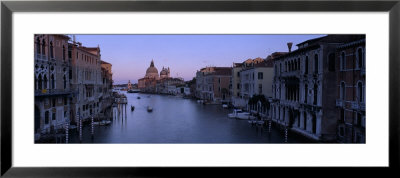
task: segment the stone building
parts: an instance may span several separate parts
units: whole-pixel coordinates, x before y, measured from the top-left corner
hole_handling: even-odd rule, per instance
[[[35,103],[35,118],[34,120],[35,140],[39,139],[40,135],[56,132],[57,129],[62,129],[65,124],[69,119],[72,94],[73,94],[70,84],[71,76],[71,55],[68,43],[69,37],[64,35],[50,35],[34,34],[34,72],[35,81],[34,79]]]
[[[329,55],[335,52],[337,47],[345,43],[359,38],[359,35],[330,35],[305,41],[297,45],[298,49],[291,52],[291,43],[288,44],[289,48],[289,53],[275,59],[275,74],[273,86],[272,120],[278,124],[286,127],[313,140],[328,142],[336,141],[337,119],[337,111],[335,103],[336,97],[336,72],[329,69]]]
[[[149,67],[146,71],[146,75],[142,78],[138,80],[138,90],[139,88],[142,92],[159,93],[168,93],[167,90],[168,86],[174,84],[172,85],[177,85],[174,83],[183,83],[183,79],[175,78],[170,77],[170,69],[169,67],[165,68],[163,67],[159,74],[157,69],[154,65],[154,61],[152,60]]]
[[[337,134],[338,142],[351,143],[365,143],[365,89],[366,84],[365,67],[365,35],[363,38],[338,46],[335,53],[330,54],[330,70],[336,71],[337,75],[336,85],[337,91],[336,97],[337,115],[338,121]]]
[[[231,89],[230,87],[231,95],[231,104],[236,107],[245,107],[246,105],[246,104],[245,100],[241,98],[241,81],[240,72],[242,69],[243,63],[233,63],[232,68],[232,74],[230,82],[231,84]]]
[[[196,97],[206,101],[214,103],[229,102],[230,100],[230,84],[232,69],[231,67],[207,67],[203,68],[196,72]]]
[[[102,84],[99,93],[100,93],[99,97],[100,105],[99,107],[100,111],[98,115],[99,120],[100,119],[111,119],[112,117],[112,105],[114,100],[112,92],[113,87],[113,83],[112,74],[113,76],[112,69],[112,64],[109,63],[102,60],[101,61],[101,70]]]
[[[86,47],[79,43],[74,41],[71,45],[71,51],[72,57],[71,63],[72,67],[71,84],[72,89],[76,92],[72,100],[71,108],[73,115],[71,115],[72,121],[73,124],[77,123],[80,119],[76,116],[79,115],[83,121],[88,120],[93,116],[97,118],[100,111],[100,98],[102,94],[101,89],[103,86],[103,81],[102,77],[100,47]]]

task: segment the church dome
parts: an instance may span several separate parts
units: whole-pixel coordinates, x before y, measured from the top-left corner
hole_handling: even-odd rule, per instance
[[[167,72],[164,68],[160,73],[160,75],[167,75]]]
[[[154,67],[154,63],[152,59],[150,66],[146,71],[146,76],[150,77],[154,77],[158,76],[158,71],[156,67]]]

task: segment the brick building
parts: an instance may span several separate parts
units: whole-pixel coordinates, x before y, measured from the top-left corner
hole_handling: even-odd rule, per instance
[[[337,133],[338,142],[351,143],[365,143],[365,85],[366,78],[365,73],[365,36],[361,39],[357,40],[338,46],[334,57],[332,53],[331,59],[335,59],[335,69],[337,72],[337,81],[336,85],[337,91],[337,100],[336,100],[338,124]]]
[[[230,98],[230,89],[229,91],[231,74],[232,67],[207,67],[203,68],[196,72],[196,97],[206,101],[214,103],[229,102]]]
[[[360,38],[360,35],[330,35],[305,41],[297,45],[298,49],[292,52],[290,43],[289,53],[275,59],[275,74],[273,88],[274,93],[273,96],[274,102],[272,105],[272,120],[278,124],[287,127],[293,131],[315,140],[327,142],[336,141],[337,120],[337,109],[335,104],[337,91],[336,82],[337,73],[329,66],[335,64],[329,59],[336,52],[336,48],[346,43]]]

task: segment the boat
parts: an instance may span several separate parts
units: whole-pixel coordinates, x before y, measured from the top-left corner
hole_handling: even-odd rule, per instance
[[[138,99],[140,99],[139,95],[137,98]]]
[[[263,125],[264,123],[264,121],[257,121],[258,126],[259,125]]]
[[[224,108],[228,108],[228,105],[226,104],[222,104],[223,109]]]
[[[152,112],[153,110],[153,108],[149,106],[148,105],[147,110],[148,112]]]
[[[251,119],[255,119],[255,117],[253,116],[251,116],[251,114],[247,112],[240,112],[242,113],[238,113],[236,116],[236,119],[246,120]]]
[[[244,112],[240,109],[235,109],[234,108],[233,113],[228,114],[228,117],[231,118],[236,118],[238,113]]]
[[[133,106],[131,106],[131,111],[134,111],[135,107]]]
[[[101,121],[99,125],[103,126],[108,125],[110,125],[111,121],[108,121],[105,120]]]

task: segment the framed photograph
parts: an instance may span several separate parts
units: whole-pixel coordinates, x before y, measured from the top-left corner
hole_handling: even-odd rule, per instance
[[[281,172],[277,167],[291,168],[304,167],[345,167],[395,169],[399,167],[398,142],[398,76],[400,6],[398,1],[218,1],[214,2],[186,1],[27,1],[6,1],[1,4],[1,174],[5,176],[76,176],[81,177],[171,176],[194,171],[198,172],[217,171],[234,173],[246,170],[236,168],[255,167],[250,174],[268,171]]]

